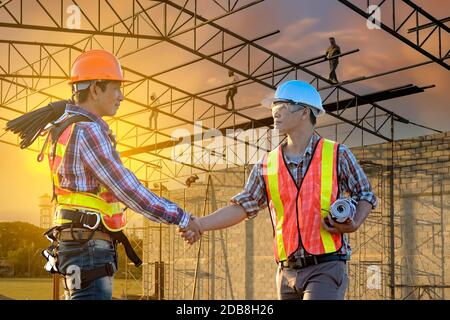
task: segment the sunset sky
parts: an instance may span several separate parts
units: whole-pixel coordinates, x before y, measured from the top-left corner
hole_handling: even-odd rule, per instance
[[[426,61],[427,58],[382,30],[369,30],[364,19],[337,1],[333,0],[269,0],[215,22],[249,39],[278,30],[279,34],[257,42],[291,60],[297,62],[323,54],[328,45],[328,37],[334,36],[343,52],[359,48],[361,52],[342,58],[338,70],[338,79],[351,79],[374,74]],[[450,79],[448,71],[436,63],[347,86],[361,95],[367,93],[409,84],[420,86],[437,85],[423,93],[393,100],[383,101],[381,105],[415,122],[444,131],[450,131]],[[51,191],[51,181],[46,163],[36,163],[36,152],[23,150],[0,142],[0,202],[0,220],[12,221],[19,220],[39,224],[38,197]],[[193,93],[225,84],[227,80],[227,70],[209,62],[202,62],[163,76],[161,80]],[[122,64],[146,74],[153,74],[192,59],[196,57],[169,44],[164,43],[133,55],[123,57]],[[70,44],[87,36],[49,32],[32,32],[25,30],[0,27],[0,39],[9,40],[13,39]],[[237,107],[255,104],[273,92],[260,85],[253,85],[241,89],[236,97]],[[450,1],[432,0],[413,1],[438,19],[445,18],[450,10]],[[409,125],[397,125],[396,130],[396,139],[413,137],[433,133],[427,130]],[[56,95],[66,97],[70,95],[69,88],[65,83],[48,91]],[[210,18],[220,15],[219,11],[205,7],[200,10],[203,16]],[[328,68],[326,63],[310,69],[327,76]],[[0,118],[11,119],[18,115],[0,108]],[[254,112],[262,117],[271,114],[266,110],[257,107]],[[134,110],[124,103],[119,111],[119,115]],[[0,22],[9,21],[4,11],[0,9]],[[224,103],[224,97],[213,96],[213,101]],[[17,69],[23,66],[23,61],[17,60],[13,66]],[[447,34],[444,46],[448,51],[450,39]],[[0,55],[0,66],[4,66],[6,62]],[[93,1],[79,1],[80,5],[86,5]],[[4,127],[6,121],[0,120],[0,127]],[[126,52],[126,42],[122,52]],[[0,49],[6,48],[0,43]],[[123,16],[128,16],[124,9]],[[181,4],[185,1],[174,1]],[[161,117],[161,121],[169,121]],[[158,92],[160,88],[153,89]]]

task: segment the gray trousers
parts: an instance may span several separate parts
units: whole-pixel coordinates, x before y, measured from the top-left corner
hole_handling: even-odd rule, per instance
[[[278,267],[276,279],[278,295],[278,300],[343,300],[348,284],[347,266],[345,261],[331,261],[299,269],[284,268]]]
[[[336,60],[330,60],[329,66],[330,64],[330,69],[329,80],[336,82],[338,82],[337,76],[336,74],[336,70],[338,66],[338,61]]]

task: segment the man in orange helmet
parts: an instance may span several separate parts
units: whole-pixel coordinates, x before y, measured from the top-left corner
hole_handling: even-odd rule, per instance
[[[123,165],[115,148],[116,142],[107,124],[101,117],[115,115],[124,97],[121,91],[121,84],[125,81],[120,64],[115,56],[105,50],[94,50],[80,54],[72,66],[70,81],[74,100],[66,104],[64,114],[52,123],[46,144],[52,174],[54,195],[56,202],[54,227],[45,234],[53,243],[43,254],[49,260],[45,268],[50,272],[63,274],[65,281],[65,299],[111,299],[113,275],[117,270],[116,242],[124,243],[127,255],[138,267],[141,263],[122,231],[126,225],[124,210],[120,203],[153,221],[174,224],[183,229],[190,230],[200,237],[200,231],[196,219],[174,203],[159,197],[143,186],[135,175]]]

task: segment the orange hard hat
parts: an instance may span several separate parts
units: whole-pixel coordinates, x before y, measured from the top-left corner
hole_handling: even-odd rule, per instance
[[[116,57],[110,52],[103,50],[92,50],[83,53],[75,60],[72,66],[69,84],[72,84],[78,82],[94,80],[104,80],[125,81],[120,63]]]

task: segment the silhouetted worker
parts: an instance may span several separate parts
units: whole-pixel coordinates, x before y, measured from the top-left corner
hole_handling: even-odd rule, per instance
[[[338,83],[336,72],[337,67],[339,62],[338,59],[339,58],[331,59],[333,57],[341,54],[340,47],[336,44],[334,36],[329,38],[330,42],[330,46],[327,50],[326,53],[326,58],[332,60],[329,60],[330,68],[329,80],[333,82],[334,83]]]
[[[153,186],[154,186],[154,190],[157,191],[165,192],[169,192],[168,188],[166,186],[161,183],[154,183]]]
[[[192,175],[186,179],[185,184],[186,182],[187,187],[190,187],[192,183],[196,182],[199,178],[195,173],[194,175]]]
[[[226,108],[228,109],[229,100],[231,100],[232,106],[232,110],[236,109],[235,108],[234,97],[237,93],[237,84],[236,84],[239,80],[239,78],[235,75],[233,71],[229,71],[228,73],[228,77],[229,77],[228,81],[230,85],[226,96]]]
[[[153,92],[150,97],[151,101],[151,105],[150,106],[154,108],[151,111],[149,119],[149,124],[150,130],[157,130],[157,124],[158,112],[157,108],[159,107],[160,103],[159,99],[156,98],[156,94]],[[152,125],[154,122],[154,126]]]

